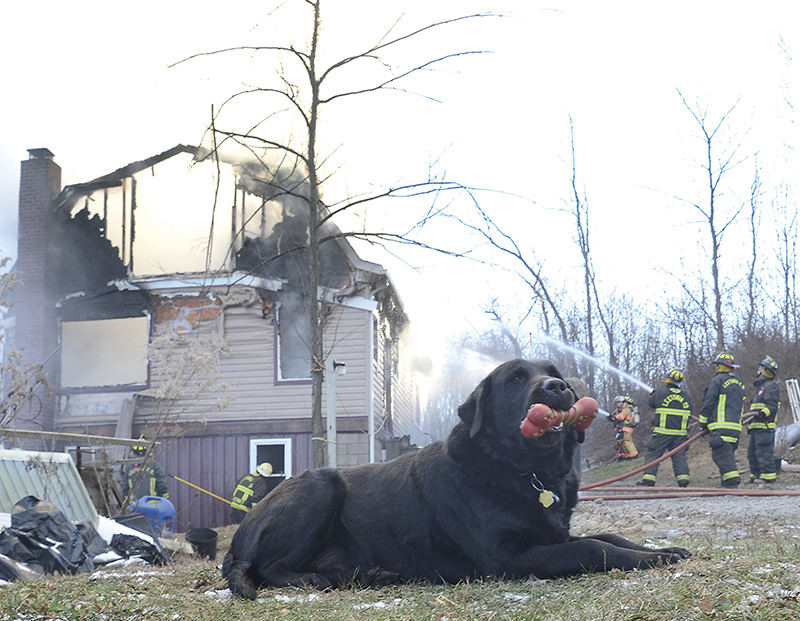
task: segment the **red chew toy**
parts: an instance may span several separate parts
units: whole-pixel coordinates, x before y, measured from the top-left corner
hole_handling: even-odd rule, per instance
[[[529,438],[538,438],[545,434],[548,430],[561,424],[569,425],[580,431],[587,429],[598,412],[599,406],[596,400],[590,397],[582,397],[567,411],[555,410],[544,404],[535,404],[530,407],[525,418],[520,425],[520,430],[523,435]]]

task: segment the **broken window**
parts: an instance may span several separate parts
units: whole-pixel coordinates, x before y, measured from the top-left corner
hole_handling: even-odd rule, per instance
[[[61,387],[69,388],[147,384],[147,360],[146,351],[148,342],[149,322],[146,316],[85,321],[65,321],[61,323]]]
[[[309,339],[309,321],[308,310],[301,300],[289,298],[283,301],[279,306],[276,313],[278,358],[279,362],[278,375],[279,380],[294,380],[298,379],[307,380],[311,378],[311,373]]]

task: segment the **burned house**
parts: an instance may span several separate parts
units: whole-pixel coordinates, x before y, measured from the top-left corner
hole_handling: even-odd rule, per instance
[[[251,166],[202,158],[195,147],[180,146],[87,182],[61,187],[61,172],[48,149],[31,149],[21,169],[17,274],[21,281],[11,336],[28,361],[44,364],[52,389],[27,405],[11,425],[18,428],[160,439],[155,456],[167,472],[228,499],[238,478],[268,460],[278,475],[289,476],[312,466],[310,357],[308,352],[307,217],[301,201],[290,194],[276,196],[260,186]],[[389,276],[381,266],[361,259],[344,237],[333,234],[322,244],[319,298],[325,323],[324,351],[329,358],[345,365],[346,373],[335,381],[336,457],[339,466],[379,460],[386,455],[387,441],[409,433],[420,441],[412,377],[400,336],[408,321]],[[228,524],[229,509],[224,503],[170,478],[170,496],[177,508],[177,528]]]

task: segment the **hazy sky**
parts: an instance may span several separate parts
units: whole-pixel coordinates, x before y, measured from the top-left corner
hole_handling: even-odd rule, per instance
[[[437,2],[378,3],[356,0],[326,2],[322,43],[329,55],[359,51],[404,13],[398,31],[478,10],[504,12],[507,16],[451,29],[431,44],[432,51],[489,50],[493,53],[461,59],[409,85],[441,103],[403,92],[370,96],[341,109],[323,131],[323,140],[339,168],[337,187],[349,189],[399,180],[417,181],[431,163],[457,181],[525,196],[530,201],[485,197],[486,207],[505,211],[499,217],[539,251],[557,273],[567,277],[578,263],[568,219],[560,212],[569,196],[569,115],[575,123],[579,183],[589,198],[596,265],[605,283],[645,295],[659,295],[664,270],[676,271],[680,257],[693,261],[697,214],[674,196],[697,200],[703,186],[698,162],[704,156],[695,125],[675,89],[716,119],[736,103],[727,139],[742,146],[738,181],[725,188],[731,203],[745,198],[756,150],[766,178],[775,183],[790,169],[796,170],[797,127],[788,104],[800,104],[798,69],[790,54],[800,54],[799,10],[795,1],[572,2],[441,0]],[[179,144],[199,144],[212,105],[271,69],[244,54],[223,63],[208,58],[170,69],[166,66],[194,53],[233,45],[264,44],[304,37],[302,25],[290,19],[287,7],[270,14],[271,3],[235,1],[226,3],[174,0],[126,5],[88,0],[70,3],[45,0],[6,7],[1,45],[3,96],[0,101],[0,252],[14,256],[19,165],[30,147],[49,147],[63,169],[64,184],[86,181]],[[472,307],[486,296],[488,272],[469,267],[463,271],[433,259],[415,259],[428,268],[416,274],[395,264],[392,273],[410,310],[425,308],[429,319]],[[425,59],[428,49],[415,50]]]

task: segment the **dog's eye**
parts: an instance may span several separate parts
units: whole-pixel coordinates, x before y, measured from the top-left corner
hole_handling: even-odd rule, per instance
[[[524,375],[520,373],[517,373],[512,376],[509,381],[513,384],[517,384],[522,383],[526,379]]]

